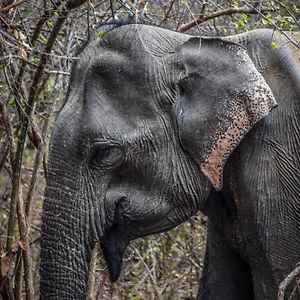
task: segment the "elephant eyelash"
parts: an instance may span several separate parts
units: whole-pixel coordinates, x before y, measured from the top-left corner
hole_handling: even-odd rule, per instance
[[[188,83],[187,80],[188,80],[187,77],[188,76],[184,77],[177,82],[177,84],[176,84],[179,90],[180,94],[183,94],[185,91]]]
[[[115,143],[114,144],[105,142],[106,143],[100,142],[99,143],[95,143],[92,147],[92,149],[89,156],[89,164],[91,168],[95,169],[102,168],[106,168],[114,166],[121,162],[124,156],[124,151],[120,145]]]
[[[184,94],[188,89],[192,89],[192,87],[193,83],[197,80],[202,80],[200,79],[206,77],[198,71],[197,72],[193,72],[185,76],[181,79],[178,81],[177,85],[181,94]]]
[[[183,77],[178,81],[177,85],[180,86],[184,86],[188,85],[191,80],[195,80],[200,78],[203,77],[199,72],[193,72]]]

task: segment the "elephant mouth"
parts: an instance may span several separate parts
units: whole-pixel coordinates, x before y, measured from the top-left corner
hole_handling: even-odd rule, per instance
[[[112,230],[104,235],[103,239],[101,239],[100,244],[108,270],[111,283],[117,281],[120,275],[122,268],[123,260],[123,256],[126,249],[129,243],[129,239],[119,236],[119,232]]]

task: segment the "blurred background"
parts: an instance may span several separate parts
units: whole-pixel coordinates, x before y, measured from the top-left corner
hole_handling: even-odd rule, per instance
[[[266,27],[283,32],[290,38],[295,50],[299,55],[300,7],[299,1],[233,1],[209,0],[205,1],[185,0],[156,1],[152,0],[108,0],[104,1],[88,0],[1,0],[0,5],[0,267],[0,299],[38,299],[39,277],[39,248],[43,194],[47,169],[47,147],[50,133],[58,110],[64,98],[68,85],[70,70],[76,51],[88,40],[90,32],[97,24],[111,20],[128,19],[154,24],[173,30],[196,35],[223,36]],[[125,256],[123,272],[118,282],[111,284],[108,279],[105,264],[96,249],[92,258],[87,299],[126,299],[130,300],[151,299],[195,299],[202,269],[206,236],[206,218],[200,213],[188,221],[168,232],[132,242]]]

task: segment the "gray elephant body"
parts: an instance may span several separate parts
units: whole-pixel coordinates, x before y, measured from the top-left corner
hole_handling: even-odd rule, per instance
[[[300,152],[300,71],[287,46],[273,47],[269,45],[274,37],[272,31],[262,30],[222,39],[192,37],[156,27],[145,25],[105,25],[96,30],[95,36],[81,52],[72,72],[68,94],[56,121],[50,142],[49,169],[44,205],[41,268],[41,299],[84,299],[91,248],[99,240],[113,281],[117,280],[121,270],[123,253],[130,240],[150,234],[167,230],[185,221],[200,209],[209,216],[207,249],[198,299],[274,299],[280,283],[300,259],[300,182],[299,178]]]

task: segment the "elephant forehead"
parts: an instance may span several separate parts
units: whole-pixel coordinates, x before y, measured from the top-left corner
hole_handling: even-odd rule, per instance
[[[82,115],[82,122],[84,125],[86,132],[98,133],[103,132],[109,132],[109,136],[116,135],[123,135],[138,129],[145,124],[152,124],[157,118],[158,110],[154,96],[147,91],[146,83],[144,83],[142,87],[125,78],[110,81],[107,77],[97,81],[96,85],[90,87],[88,91],[85,92],[84,97]]]
[[[137,63],[134,60],[131,65],[129,60],[125,61],[121,59],[120,65],[116,59],[111,65],[105,61],[101,60],[92,66],[87,72],[85,79],[84,88],[82,94],[82,122],[84,130],[87,134],[104,134],[108,133],[109,136],[121,136],[132,132],[139,131],[146,123],[150,130],[157,121],[158,123],[158,117],[164,114],[160,106],[160,88],[153,89],[155,78],[155,74],[150,71],[145,69],[142,64]]]
[[[156,115],[150,115],[146,118],[134,113],[134,111],[124,111],[120,112],[112,107],[107,105],[101,108],[97,107],[84,112],[82,120],[82,125],[80,129],[81,135],[84,139],[93,140],[103,139],[106,140],[114,140],[130,142],[138,140],[143,136],[155,133],[157,138],[165,133],[164,127],[167,121],[162,122]]]

